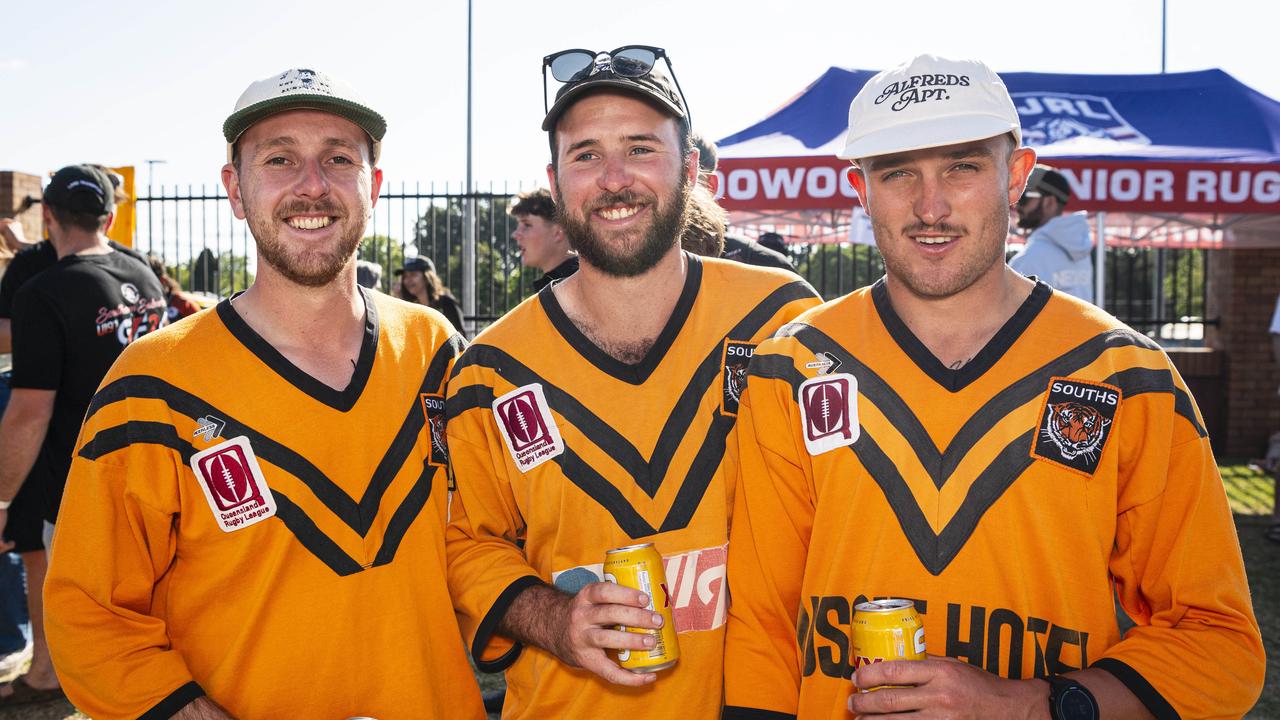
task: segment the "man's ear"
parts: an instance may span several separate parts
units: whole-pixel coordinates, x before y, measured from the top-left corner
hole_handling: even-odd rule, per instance
[[[1015,148],[1010,157],[1009,167],[1008,204],[1012,206],[1018,202],[1024,192],[1030,174],[1036,164],[1037,156],[1033,149],[1026,147]]]
[[[247,218],[246,217],[240,192],[240,183],[236,169],[233,164],[228,163],[223,166],[221,173],[221,178],[235,217],[242,220]]]
[[[705,183],[708,189],[714,197],[718,196],[720,185],[720,177],[716,172],[712,172],[705,175]]]
[[[855,190],[864,209],[868,206],[868,201],[865,176],[862,171],[858,166],[854,165],[846,169],[846,178],[849,183]]]

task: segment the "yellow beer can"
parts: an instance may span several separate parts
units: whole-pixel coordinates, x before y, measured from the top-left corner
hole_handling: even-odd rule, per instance
[[[637,673],[655,672],[674,666],[679,658],[679,648],[662,557],[651,542],[614,549],[607,551],[603,567],[605,580],[641,591],[649,597],[648,609],[663,615],[663,626],[656,630],[618,626],[621,631],[654,635],[656,642],[650,650],[636,650],[622,649],[618,651],[619,664],[624,668]]]
[[[890,660],[922,660],[926,658],[926,647],[923,624],[911,600],[903,599],[883,599],[856,604],[852,623],[854,666],[855,670],[863,665]],[[875,690],[879,688],[868,688],[861,691]]]

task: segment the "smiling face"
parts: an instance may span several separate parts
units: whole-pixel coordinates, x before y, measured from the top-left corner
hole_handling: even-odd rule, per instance
[[[314,288],[328,284],[345,268],[354,263],[354,255],[364,232],[381,184],[381,170],[371,167],[368,135],[354,123],[329,113],[313,110],[294,110],[273,115],[251,126],[238,140],[238,167],[228,163],[221,172],[236,217],[247,220],[258,247],[261,271],[274,272],[297,284]]]
[[[1026,148],[1011,150],[1012,138],[1000,136],[986,140],[869,158],[848,175],[868,212],[890,281],[921,298],[947,298],[1003,271],[1010,205],[1017,201],[1036,157]]]
[[[697,153],[685,157],[676,120],[634,96],[600,91],[577,102],[560,117],[556,127],[557,163],[547,168],[561,226],[583,262],[610,275],[626,277],[640,275],[656,265],[668,253],[678,251],[689,193],[697,171]]]

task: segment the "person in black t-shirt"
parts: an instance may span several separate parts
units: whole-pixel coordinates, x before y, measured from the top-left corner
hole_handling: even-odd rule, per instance
[[[517,220],[517,227],[511,237],[519,245],[522,266],[538,268],[544,275],[533,282],[534,292],[539,291],[552,282],[572,275],[578,268],[578,257],[570,248],[568,240],[556,218],[556,206],[549,189],[539,188],[533,191],[520,193],[513,204],[508,208],[508,214]]]
[[[95,167],[84,165],[66,167],[55,174],[44,193],[44,222],[57,257],[56,264],[22,283],[12,301],[13,376],[11,401],[0,424],[0,525],[7,524],[8,508],[21,488],[35,489],[45,523],[46,547],[57,512],[80,425],[96,387],[127,343],[165,324],[165,304],[161,287],[148,266],[134,255],[113,249],[105,234],[114,204],[110,179]],[[28,565],[29,598],[34,643],[32,664],[28,673],[0,691],[0,707],[57,691],[58,683],[43,640],[42,611],[38,600],[43,577],[43,566],[34,574]],[[0,551],[12,544],[0,543]]]

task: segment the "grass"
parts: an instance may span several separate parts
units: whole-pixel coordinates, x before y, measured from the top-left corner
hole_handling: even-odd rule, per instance
[[[1225,462],[1220,468],[1235,519],[1253,597],[1254,609],[1258,619],[1267,655],[1269,669],[1261,698],[1246,718],[1253,720],[1280,718],[1280,545],[1267,541],[1264,537],[1275,501],[1273,481],[1269,476],[1243,463]],[[88,720],[68,703],[60,702],[0,711],[0,720]],[[503,684],[501,675],[476,674],[484,693],[501,688]]]

